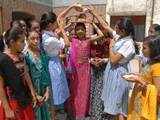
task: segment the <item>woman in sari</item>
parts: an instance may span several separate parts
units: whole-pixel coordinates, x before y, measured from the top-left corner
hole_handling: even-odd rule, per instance
[[[126,79],[133,81],[137,82],[136,83],[134,87],[132,95],[130,101],[128,115],[128,120],[157,120],[158,118],[158,106],[160,102],[160,60],[160,37],[150,36],[144,39],[146,40],[143,43],[143,52],[144,56],[149,58],[149,63],[143,68],[142,72],[143,73],[139,75],[135,74]]]

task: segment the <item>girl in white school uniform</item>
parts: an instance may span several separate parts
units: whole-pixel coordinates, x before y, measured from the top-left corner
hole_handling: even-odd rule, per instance
[[[136,51],[135,49],[135,45],[133,40],[134,34],[134,27],[131,21],[127,18],[122,18],[116,23],[115,30],[117,31],[113,32],[109,27],[106,29],[113,33],[113,36],[119,36],[112,40],[111,39],[109,50],[109,61],[104,73],[104,84],[102,94],[102,99],[104,103],[104,112],[107,113],[106,118],[108,120],[114,120],[117,116],[119,119],[120,120],[125,120],[127,116],[128,100],[129,91],[130,85],[127,81],[123,80],[122,76],[127,73],[129,72],[128,67],[129,62],[134,56]]]

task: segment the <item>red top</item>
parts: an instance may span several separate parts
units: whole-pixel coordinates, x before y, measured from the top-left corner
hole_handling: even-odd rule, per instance
[[[104,57],[108,56],[109,52],[108,54],[109,50],[109,44],[110,38],[105,39],[104,41],[100,41],[92,43],[91,46],[91,55],[93,58],[95,57],[102,58],[106,58]]]

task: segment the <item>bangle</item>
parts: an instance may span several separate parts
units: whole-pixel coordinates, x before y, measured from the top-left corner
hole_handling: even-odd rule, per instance
[[[113,30],[112,35],[114,37],[117,35],[115,30],[114,32]]]
[[[106,63],[108,62],[108,58],[103,58],[103,62]]]

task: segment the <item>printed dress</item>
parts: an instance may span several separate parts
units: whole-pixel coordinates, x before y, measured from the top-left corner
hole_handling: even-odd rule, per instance
[[[101,99],[101,97],[103,86],[103,74],[106,67],[106,63],[103,63],[102,65],[98,67],[92,66],[91,73],[91,79],[92,77],[91,82],[91,104],[90,108],[91,120],[102,120],[103,109],[104,107],[103,108],[103,103]],[[109,48],[109,40],[111,39],[106,39],[102,41],[101,40],[99,44],[98,44],[92,43],[91,46],[91,54],[92,58],[96,58],[96,57],[104,59],[103,58],[109,57],[108,56],[109,50],[108,46]],[[98,42],[100,41],[96,42],[98,43]]]

